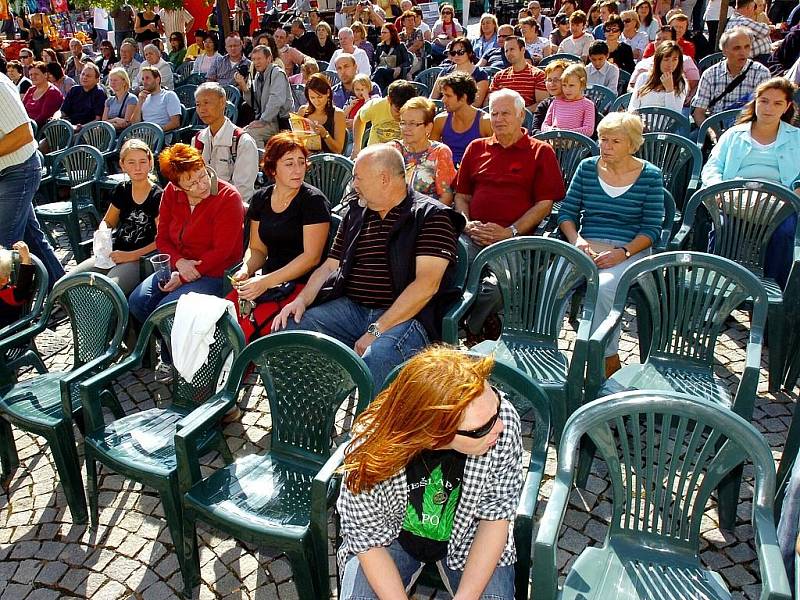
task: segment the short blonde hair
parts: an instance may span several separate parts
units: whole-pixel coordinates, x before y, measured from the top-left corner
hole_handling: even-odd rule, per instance
[[[635,22],[639,26],[640,22],[639,16],[635,10],[628,10],[621,12],[620,17],[623,21],[627,18],[629,18]]]
[[[110,71],[108,76],[109,78],[113,76],[118,77],[123,80],[129,90],[131,87],[131,83],[130,78],[127,72],[124,68],[119,67],[115,67]]]
[[[562,82],[569,77],[574,77],[578,79],[581,85],[582,89],[586,89],[588,82],[588,77],[586,69],[582,64],[572,63],[562,72],[561,78]]]
[[[631,154],[637,152],[643,143],[643,135],[644,127],[640,116],[632,113],[624,112],[611,112],[601,120],[597,127],[597,131],[598,137],[610,133],[620,133],[628,139],[631,149]]]
[[[432,123],[436,114],[436,105],[428,98],[417,96],[407,101],[400,110],[400,115],[402,115],[409,110],[418,110],[422,112],[423,116],[423,121],[425,125]]]
[[[352,83],[353,89],[356,84],[364,84],[371,92],[373,84],[369,76],[365,74],[361,73],[354,77]]]

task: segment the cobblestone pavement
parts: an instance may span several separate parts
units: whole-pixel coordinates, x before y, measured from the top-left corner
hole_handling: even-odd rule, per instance
[[[7,494],[0,491],[0,600],[38,600],[74,597],[104,600],[127,598],[154,600],[177,597],[181,586],[178,565],[159,500],[154,491],[125,480],[101,466],[99,483],[100,525],[96,531],[72,524],[49,450],[41,438],[17,431],[15,435],[21,463]],[[268,599],[296,597],[290,566],[278,549],[257,549],[198,525],[202,581],[198,598]],[[731,533],[719,531],[714,504],[709,505],[702,529],[702,559],[707,566],[720,571],[737,598],[758,598],[760,590],[750,517],[752,490],[745,470],[736,529]],[[596,462],[586,490],[573,493],[559,544],[558,565],[564,573],[584,547],[601,544],[611,515],[610,488],[600,463]],[[268,405],[257,389],[246,399],[242,421],[226,426],[225,435],[235,457],[265,450],[271,425]],[[766,393],[766,361],[762,362],[760,389],[753,421],[767,439],[778,462],[797,395]],[[126,413],[151,407],[164,400],[168,390],[147,370],[140,370],[118,382],[117,392]],[[718,375],[733,385],[742,367],[747,336],[747,315],[738,313],[718,342]],[[38,343],[50,370],[65,369],[70,363],[69,329],[64,323],[40,336]],[[628,318],[620,349],[624,362],[638,359],[636,339],[631,331],[636,325]],[[539,503],[540,513],[550,493],[555,466],[555,451],[551,446]],[[416,589],[416,597],[448,597],[432,590]],[[562,345],[568,350],[574,333],[569,328]],[[221,465],[217,455],[210,455],[207,466]]]

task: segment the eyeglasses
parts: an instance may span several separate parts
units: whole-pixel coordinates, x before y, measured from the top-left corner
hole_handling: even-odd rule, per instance
[[[659,31],[664,32],[671,32],[673,31],[673,27],[671,26],[664,26],[660,27]]]
[[[198,187],[207,181],[208,177],[208,173],[204,168],[199,176],[185,185],[180,186],[184,191],[188,191]]]
[[[630,18],[625,18],[627,19],[623,19],[623,23],[628,24],[626,23],[631,23],[633,20]]]
[[[560,77],[556,78],[549,78],[545,79],[545,83],[548,84],[548,83],[551,84],[558,83],[562,80],[561,79]]]
[[[503,34],[499,34],[497,35],[498,39],[502,39],[510,37],[513,37],[510,35]]]
[[[403,120],[399,121],[399,125],[400,129],[408,127],[410,128],[414,128],[425,125],[426,124],[422,122],[406,121],[401,121]]]
[[[490,433],[494,427],[499,417],[500,408],[501,402],[499,394],[496,388],[492,387],[492,389],[497,399],[497,411],[485,424],[477,428],[470,430],[462,430],[460,429],[456,430],[456,434],[475,439],[479,439],[484,437]]]
[[[467,53],[465,50],[461,49],[459,50],[449,50],[448,52],[449,56],[462,56],[466,54]]]

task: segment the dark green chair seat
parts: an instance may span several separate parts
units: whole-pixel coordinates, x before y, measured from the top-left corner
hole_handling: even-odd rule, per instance
[[[728,383],[707,369],[693,369],[688,366],[677,368],[668,362],[653,361],[642,364],[626,365],[612,376],[614,383],[623,388],[629,388],[643,390],[673,391],[687,393],[694,396],[708,399],[720,405],[730,407],[733,402],[733,397],[730,393]]]
[[[183,493],[183,530],[185,537],[181,562],[186,595],[199,583],[200,569],[196,538],[196,521],[203,521],[232,536],[256,544],[269,545],[286,554],[292,566],[293,577],[301,600],[316,600],[329,597],[327,542],[327,514],[339,490],[333,474],[343,460],[345,443],[332,453],[331,449],[336,413],[349,402],[353,391],[359,393],[354,412],[358,414],[372,400],[373,382],[363,360],[344,344],[321,334],[291,331],[274,333],[254,341],[234,360],[226,387],[214,397],[204,409],[185,421],[175,437],[180,488]],[[254,369],[266,391],[272,422],[269,451],[261,455],[246,456],[202,479],[198,457],[198,443],[219,421],[238,396],[245,372]]]
[[[86,273],[67,276],[56,283],[37,321],[26,328],[0,340],[0,446],[3,486],[8,484],[19,464],[11,425],[44,437],[49,445],[74,523],[86,523],[87,509],[73,429],[73,420],[82,428],[85,417],[77,385],[111,363],[118,353],[128,318],[127,302],[119,287],[103,275]],[[72,371],[47,373],[19,382],[3,359],[7,349],[30,341],[45,329],[56,304],[62,305],[70,320],[74,358]],[[115,398],[104,395],[103,404],[117,416],[122,416],[122,410]]]
[[[46,217],[65,216],[73,212],[73,203],[69,201],[58,201],[38,206],[36,209],[37,215]],[[81,198],[76,203],[79,209],[88,211],[95,207],[93,204],[88,198]]]
[[[558,467],[548,503],[540,520],[534,548],[532,585],[537,597],[546,600],[683,600],[688,599],[727,600],[732,597],[720,576],[703,568],[700,557],[700,531],[704,528],[710,497],[726,478],[746,463],[753,469],[752,501],[747,510],[751,517],[752,532],[746,534],[755,547],[760,571],[760,600],[789,600],[791,592],[780,554],[771,504],[776,485],[773,456],[763,436],[745,419],[720,405],[685,394],[651,391],[632,391],[604,397],[579,408],[567,422],[558,453]],[[579,449],[588,436],[596,446],[607,468],[612,492],[609,526],[602,548],[586,548],[573,562],[559,590],[559,540],[575,480]]]
[[[567,354],[548,344],[537,345],[529,340],[521,339],[517,341],[503,337],[498,341],[488,340],[471,347],[471,351],[483,355],[494,354],[496,360],[513,366],[528,374],[540,385],[547,390],[550,386],[561,388],[566,385],[569,369],[569,359]]]
[[[658,552],[648,551],[630,544],[610,544],[605,548],[589,547],[577,558],[566,578],[561,600],[620,600],[645,598],[674,599],[701,598],[705,600],[730,600],[732,596],[720,575],[698,567],[696,562],[688,560],[682,566],[671,553],[667,560]]]

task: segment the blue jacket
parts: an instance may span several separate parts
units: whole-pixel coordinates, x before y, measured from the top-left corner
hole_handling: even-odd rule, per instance
[[[728,129],[719,139],[702,171],[702,184],[706,186],[737,178],[744,158],[752,150],[752,139],[750,133],[751,123],[744,123]],[[800,129],[781,121],[774,149],[774,154],[780,174],[780,181],[776,182],[792,189],[800,184]]]

